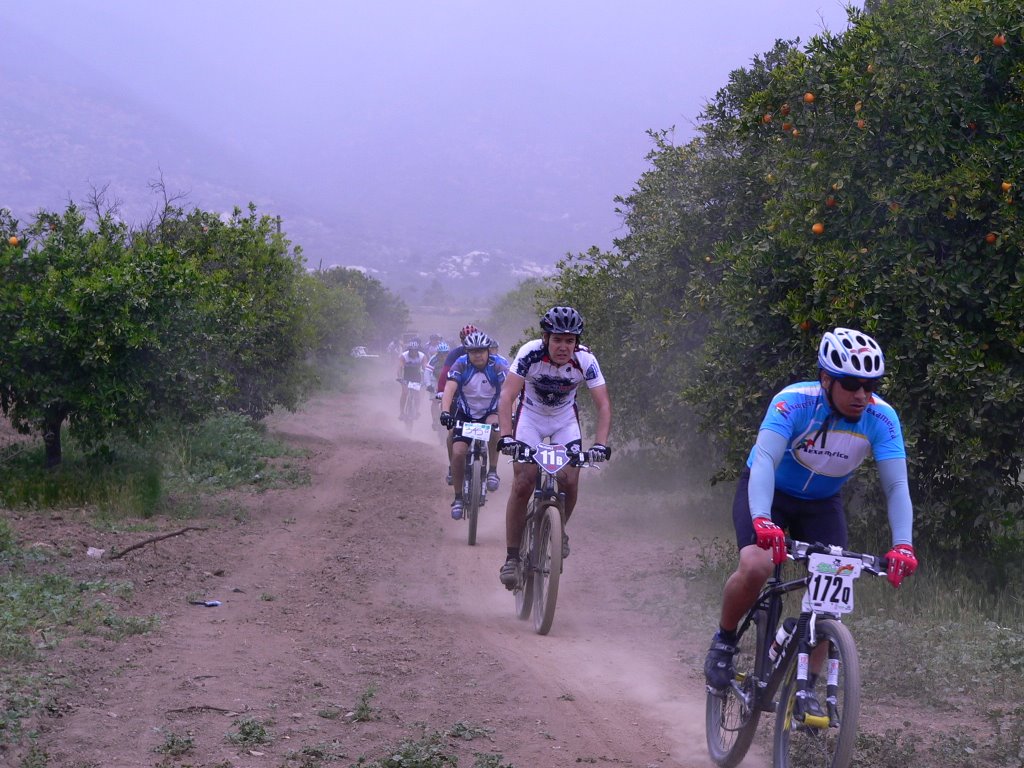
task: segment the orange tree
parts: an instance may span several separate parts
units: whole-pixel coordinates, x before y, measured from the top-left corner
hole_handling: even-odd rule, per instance
[[[782,43],[747,69],[736,71],[702,115],[698,138],[678,149],[656,134],[650,169],[622,202],[628,231],[610,254],[594,250],[563,262],[559,282],[562,298],[596,319],[601,346],[616,350],[606,365],[619,402],[644,426],[641,436],[670,443],[686,432],[688,402],[723,453],[721,477],[735,472],[753,439],[768,396],[790,380],[814,377],[816,346],[822,331],[837,325],[859,326],[879,337],[886,349],[890,375],[884,392],[900,412],[909,448],[919,541],[953,550],[973,546],[1019,548],[1024,544],[1020,436],[1024,421],[1024,291],[1018,196],[1024,173],[1024,18],[1012,0],[892,0],[852,16],[843,35],[821,34],[803,48]]]
[[[769,84],[772,70],[783,62],[792,44],[780,42],[771,52],[755,58],[750,68],[733,71],[727,86],[719,91],[704,109],[698,138],[682,146],[674,144],[669,131],[650,132],[654,147],[647,157],[651,168],[640,177],[630,194],[617,199],[629,233],[615,241],[614,251],[596,249],[564,259],[555,285],[561,301],[577,306],[587,319],[586,342],[595,348],[615,395],[617,438],[636,437],[660,445],[676,445],[693,435],[693,414],[684,401],[685,386],[694,376],[693,355],[718,309],[703,287],[716,282],[728,264],[717,252],[723,243],[742,236],[762,221],[764,205],[773,193],[774,179],[766,170],[770,148],[748,142],[740,121],[744,103]]]
[[[689,395],[703,405],[707,425],[737,423],[740,392],[770,392],[794,376],[809,376],[819,332],[837,324],[860,327],[876,336],[887,350],[886,396],[900,412],[908,442],[919,539],[954,550],[980,544],[1019,547],[1024,541],[1021,525],[1024,406],[1024,269],[1021,259],[1022,230],[1015,196],[1024,172],[1024,22],[1018,3],[1007,0],[894,0],[858,17],[842,36],[821,35],[773,71],[770,85],[746,101],[739,124],[751,143],[769,147],[776,192],[766,209],[763,223],[728,250],[729,267],[721,281],[706,287],[708,298],[724,309],[704,343],[705,367]],[[796,136],[762,120],[786,104]],[[735,456],[749,443],[749,429],[728,434]]]
[[[346,337],[346,327],[362,321],[362,304],[353,292],[329,289],[305,273],[300,255],[280,233],[275,219],[236,209],[229,218],[198,211],[165,210],[157,225],[134,233],[110,214],[101,214],[93,224],[72,202],[63,213],[41,212],[23,233],[7,212],[0,211],[0,396],[0,407],[18,429],[43,434],[48,466],[61,462],[61,428],[66,422],[86,447],[102,444],[115,432],[137,435],[162,416],[186,422],[226,409],[261,418],[276,406],[295,407],[315,381],[312,363],[323,349]]]
[[[18,430],[43,434],[48,467],[61,463],[61,428],[68,420],[85,445],[99,442],[113,430],[137,432],[161,413],[192,409],[193,398],[206,394],[193,366],[181,354],[197,341],[191,316],[200,283],[199,273],[170,250],[142,245],[133,248],[126,226],[105,215],[90,229],[85,216],[73,203],[61,214],[42,212],[14,246],[0,248],[0,406]],[[13,226],[9,218],[0,225]]]

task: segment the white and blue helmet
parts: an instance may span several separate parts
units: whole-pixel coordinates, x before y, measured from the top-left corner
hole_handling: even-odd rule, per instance
[[[838,327],[824,334],[819,346],[818,359],[819,367],[834,377],[854,377],[873,379],[882,377],[885,372],[884,356],[880,345],[871,337],[860,331]]]

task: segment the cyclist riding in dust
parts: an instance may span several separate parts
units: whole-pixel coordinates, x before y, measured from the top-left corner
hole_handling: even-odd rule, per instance
[[[737,486],[732,510],[740,563],[725,585],[719,629],[713,639],[705,663],[706,684],[715,691],[727,687],[735,675],[736,625],[754,602],[775,565],[786,560],[785,529],[797,540],[847,547],[847,528],[840,489],[869,454],[873,454],[886,498],[893,545],[888,554],[888,579],[895,588],[918,567],[912,543],[912,505],[909,492],[905,448],[897,412],[876,393],[885,372],[884,356],[878,343],[865,333],[844,328],[824,333],[818,352],[819,380],[792,384],[773,397]],[[828,646],[821,643],[811,657],[807,697],[801,703],[804,713],[820,716],[824,714],[813,690]]]
[[[426,356],[420,349],[420,343],[418,339],[412,339],[406,344],[406,349],[399,357],[398,366],[396,376],[397,380],[402,386],[400,401],[399,419],[403,419],[407,401],[410,396],[418,396],[417,392],[411,391],[407,384],[412,381],[422,385],[424,367],[426,362]]]
[[[606,384],[596,357],[579,341],[584,328],[583,318],[573,307],[557,306],[548,310],[541,318],[542,337],[524,344],[519,349],[501,393],[498,408],[501,437],[497,446],[502,453],[517,456],[524,446],[531,449],[543,441],[565,445],[570,456],[581,456],[581,430],[575,402],[577,388],[584,382],[588,386],[597,411],[595,442],[589,453],[597,460],[606,460],[612,454],[608,442],[611,423],[611,404]],[[528,502],[534,490],[538,468],[536,464],[515,462],[512,487],[506,509],[507,558],[500,571],[500,580],[509,589],[513,589],[518,580],[519,548]],[[567,523],[577,501],[579,467],[570,465],[559,474],[559,489],[565,493],[565,514]],[[563,559],[569,555],[568,535],[563,533]],[[513,407],[516,403],[516,416],[513,429]]]
[[[440,423],[450,430],[459,422],[487,423],[498,426],[497,408],[502,387],[508,373],[508,366],[497,360],[488,353],[491,341],[484,333],[477,331],[467,335],[462,343],[468,352],[454,362],[449,371],[441,404]],[[455,497],[451,507],[452,519],[461,519],[463,512],[463,484],[466,456],[472,439],[452,434],[452,471]],[[497,430],[493,428],[488,445],[488,471],[486,482],[488,491],[496,491],[500,485],[497,470]]]

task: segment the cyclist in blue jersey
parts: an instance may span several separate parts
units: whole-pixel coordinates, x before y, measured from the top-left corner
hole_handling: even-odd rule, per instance
[[[508,365],[494,359],[489,353],[490,339],[479,330],[468,334],[463,341],[466,353],[455,361],[449,370],[441,404],[440,423],[450,430],[459,422],[476,422],[492,424],[493,428],[488,445],[488,471],[486,481],[488,491],[496,491],[500,485],[497,471],[497,408],[502,386],[508,372]],[[453,519],[461,519],[464,505],[462,496],[466,457],[471,439],[450,433],[451,453],[451,467],[455,496],[451,509]]]
[[[704,669],[708,687],[718,690],[727,687],[735,674],[733,663],[738,622],[753,603],[775,565],[786,560],[785,529],[796,539],[846,547],[847,526],[839,489],[869,455],[874,455],[886,500],[893,547],[888,551],[888,579],[895,588],[918,567],[912,543],[913,513],[909,490],[905,449],[900,422],[895,410],[877,394],[886,367],[879,344],[864,332],[843,328],[824,333],[818,352],[819,380],[791,384],[773,397],[738,483],[733,505],[733,518],[739,555],[739,566],[726,582],[719,626],[707,655]],[[811,657],[811,692],[827,648],[823,643]],[[803,707],[810,714],[822,714],[820,702],[810,694]]]

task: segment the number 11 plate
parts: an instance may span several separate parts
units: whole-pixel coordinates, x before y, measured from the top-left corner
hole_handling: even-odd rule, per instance
[[[819,554],[811,554],[808,559],[809,578],[807,591],[804,598],[804,610],[833,614],[840,614],[852,612],[854,606],[853,583],[860,575],[863,563],[858,559]]]

